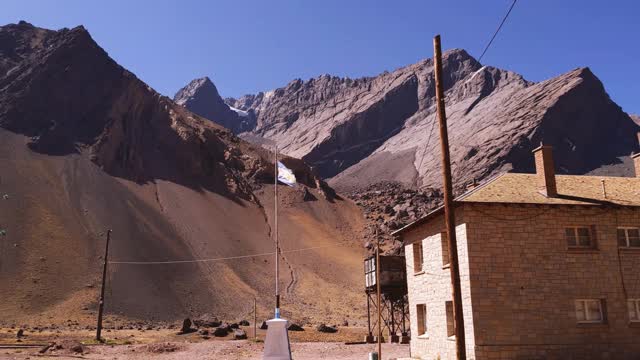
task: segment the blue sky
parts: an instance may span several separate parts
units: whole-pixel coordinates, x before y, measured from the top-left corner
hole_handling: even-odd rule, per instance
[[[38,26],[55,29],[83,24],[97,41],[113,58],[160,92],[170,96],[194,77],[210,76],[223,96],[237,96],[282,86],[295,78],[305,79],[325,73],[354,77],[378,74],[432,56],[432,36],[442,34],[444,48],[464,48],[473,56],[478,57],[512,0],[422,1],[275,0],[197,1],[57,1],[3,0],[0,16],[0,23],[5,24],[25,20]],[[484,59],[483,63],[515,71],[534,81],[540,81],[582,66],[589,66],[602,81],[612,98],[627,112],[640,113],[640,1],[519,0],[509,19]]]

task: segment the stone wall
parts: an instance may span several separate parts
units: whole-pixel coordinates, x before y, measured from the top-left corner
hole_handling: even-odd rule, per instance
[[[410,312],[411,336],[411,356],[427,359],[454,359],[456,354],[455,337],[447,337],[446,302],[452,300],[452,291],[449,267],[443,265],[441,233],[447,231],[441,214],[433,220],[407,233],[403,237],[406,244],[405,252],[407,268],[407,277]],[[463,214],[460,210],[457,214],[457,223],[456,230],[460,263],[461,284],[463,301],[463,314],[472,314],[469,280],[469,273],[467,243],[467,226],[462,222]],[[423,271],[416,273],[413,267],[413,252],[412,245],[413,241],[421,241],[423,245]],[[418,322],[416,310],[418,304],[426,304],[427,330],[426,335],[418,336]],[[470,316],[465,316],[465,327],[467,352],[471,354],[474,348],[473,323]]]
[[[465,205],[465,218],[467,222],[470,254],[469,262],[472,276],[471,292],[475,330],[476,359],[528,358],[640,358],[640,327],[630,324],[626,304],[627,298],[640,298],[640,249],[618,249],[616,231],[618,226],[640,226],[640,210],[581,206]],[[591,298],[605,300],[606,321],[601,324],[577,324],[574,300]],[[564,232],[566,226],[594,226],[596,249],[568,249]]]
[[[640,358],[640,323],[630,323],[626,306],[626,298],[640,298],[640,249],[618,249],[616,230],[618,226],[640,226],[640,209],[632,209],[577,206],[558,206],[465,204],[457,210],[457,230],[468,359],[583,359],[588,358],[631,359]],[[443,269],[440,234],[445,228],[441,215],[402,235],[406,248],[412,340],[411,355],[424,359],[455,359],[455,342],[446,336],[445,301],[451,300],[451,288],[448,268]],[[601,299],[605,301],[606,321],[601,324],[579,324],[576,319],[574,299]],[[595,229],[596,249],[567,249],[564,232],[565,226],[589,226]],[[411,244],[415,241],[422,241],[425,273],[414,276]],[[427,336],[417,337],[416,305],[423,303],[427,306]]]

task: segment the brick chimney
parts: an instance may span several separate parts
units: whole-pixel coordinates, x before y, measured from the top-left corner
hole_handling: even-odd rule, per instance
[[[558,195],[557,191],[555,175],[555,170],[552,152],[552,146],[544,145],[541,144],[539,147],[533,150],[535,161],[537,180],[539,191],[547,197],[555,197]]]

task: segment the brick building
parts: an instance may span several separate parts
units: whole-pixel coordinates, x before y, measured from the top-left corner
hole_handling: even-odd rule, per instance
[[[537,174],[505,173],[455,199],[456,223],[467,352],[468,359],[640,359],[640,170],[640,156],[634,156],[636,174],[635,178],[555,175],[551,147],[542,146],[534,151]],[[413,357],[425,359],[455,359],[452,296],[443,209],[438,209],[423,218],[395,232],[404,241],[411,322],[411,352]]]

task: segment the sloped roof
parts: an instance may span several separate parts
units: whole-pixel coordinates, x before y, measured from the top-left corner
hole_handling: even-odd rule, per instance
[[[456,200],[463,202],[488,203],[512,203],[545,204],[588,205],[607,205],[640,206],[640,177],[577,176],[573,175],[556,175],[556,181],[558,193],[558,197],[547,197],[538,191],[537,174],[527,174],[505,173],[475,190],[462,195]]]
[[[603,206],[605,205],[626,206],[640,206],[640,177],[577,176],[573,175],[556,175],[558,197],[548,197],[539,192],[536,174],[505,173],[490,180],[484,184],[454,199],[456,204],[465,203],[487,203],[520,204]],[[439,207],[425,216],[393,232],[392,235],[401,233],[429,220],[443,211],[443,207]]]

